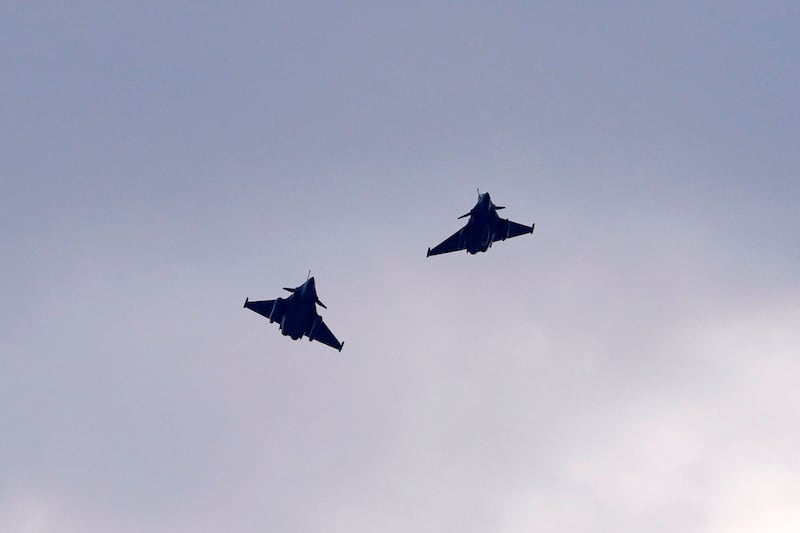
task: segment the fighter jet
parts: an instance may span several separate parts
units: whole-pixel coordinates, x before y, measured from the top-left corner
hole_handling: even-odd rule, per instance
[[[482,194],[478,190],[478,201],[469,213],[462,215],[459,219],[470,217],[466,225],[434,248],[428,248],[427,257],[466,249],[468,253],[486,252],[494,242],[529,233],[533,233],[534,225],[528,226],[500,218],[497,211],[506,207],[493,205],[488,191]]]
[[[274,300],[251,301],[247,297],[244,307],[268,318],[270,323],[278,322],[282,334],[296,340],[305,335],[311,341],[315,340],[341,351],[344,343],[337,340],[316,310],[316,304],[328,309],[320,300],[316,292],[314,277],[310,277],[310,272],[307,281],[295,288],[283,288],[292,294],[285,299],[280,297]]]

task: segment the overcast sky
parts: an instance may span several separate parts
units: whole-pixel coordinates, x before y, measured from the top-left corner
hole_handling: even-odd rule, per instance
[[[559,533],[640,532],[786,533],[800,531],[800,40],[800,4],[793,2],[611,2],[272,2],[249,5],[218,2],[11,2],[0,7],[0,531],[21,533],[370,532]],[[347,344],[341,353],[315,342],[291,341],[259,315],[242,309],[243,299],[272,299],[303,281],[312,269],[328,326]],[[510,220],[537,226],[534,234],[499,243],[486,254],[425,257],[425,251],[457,230],[479,189],[488,192]]]

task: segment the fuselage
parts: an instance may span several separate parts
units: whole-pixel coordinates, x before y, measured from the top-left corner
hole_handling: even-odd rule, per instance
[[[280,325],[281,333],[296,340],[309,332],[314,322],[319,315],[316,311],[316,304],[318,300],[315,288],[315,282],[312,276],[302,285],[293,289],[284,289],[293,293],[288,298],[280,300],[284,311],[284,315]]]
[[[492,237],[495,225],[500,216],[496,213],[497,207],[492,203],[488,192],[479,195],[478,201],[469,213],[469,219],[462,231],[462,237],[464,245],[468,253],[473,254],[487,251],[492,244]]]

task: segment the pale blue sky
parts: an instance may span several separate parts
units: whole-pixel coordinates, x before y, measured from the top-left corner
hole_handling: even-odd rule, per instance
[[[800,257],[798,242],[800,187],[800,8],[789,2],[567,4],[563,2],[277,3],[232,6],[210,2],[10,3],[0,7],[1,294],[0,323],[0,530],[26,532],[406,531],[521,532],[789,532],[800,528],[800,396]],[[302,281],[313,268],[328,325],[347,344],[341,354],[316,343],[290,341],[260,317],[240,308],[245,297],[267,299]],[[475,200],[475,187],[488,190],[510,219],[536,225],[535,235],[499,244],[486,254],[425,258],[425,250],[451,234]]]

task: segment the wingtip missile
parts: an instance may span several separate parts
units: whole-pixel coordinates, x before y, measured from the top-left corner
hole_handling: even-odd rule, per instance
[[[246,297],[246,299],[244,303],[243,308],[247,308],[247,304],[249,303],[249,297]]]

